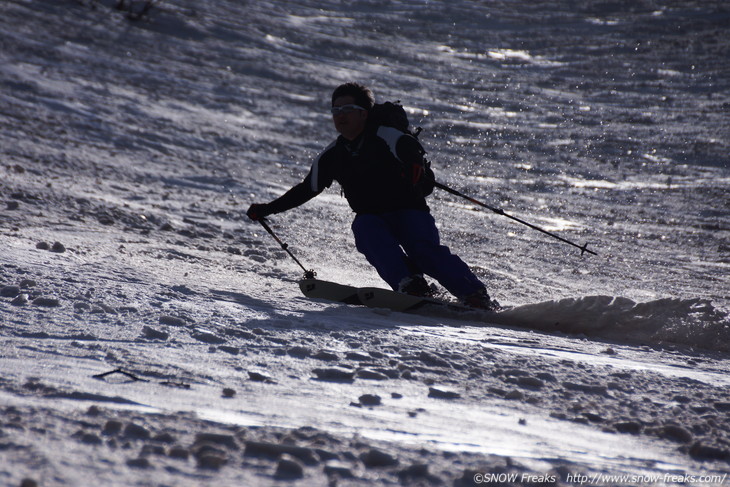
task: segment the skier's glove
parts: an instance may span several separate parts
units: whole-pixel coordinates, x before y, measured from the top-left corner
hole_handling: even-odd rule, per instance
[[[264,218],[272,213],[269,208],[269,204],[252,204],[249,208],[247,212],[247,216],[252,220],[257,221]]]

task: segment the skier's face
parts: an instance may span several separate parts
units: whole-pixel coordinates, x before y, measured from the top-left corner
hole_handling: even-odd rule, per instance
[[[342,96],[335,99],[333,103],[333,108],[338,107],[345,107],[340,111],[333,115],[333,120],[336,130],[348,140],[353,140],[361,134],[365,127],[368,112],[360,107],[355,108],[355,99],[351,96]]]

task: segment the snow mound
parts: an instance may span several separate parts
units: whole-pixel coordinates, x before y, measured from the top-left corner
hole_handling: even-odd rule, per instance
[[[524,305],[503,312],[502,316],[511,324],[546,331],[555,331],[624,340],[634,342],[640,341],[658,344],[667,342],[717,351],[730,351],[730,319],[727,313],[714,307],[711,302],[701,299],[666,298],[640,303],[624,297],[600,296],[584,296]]]

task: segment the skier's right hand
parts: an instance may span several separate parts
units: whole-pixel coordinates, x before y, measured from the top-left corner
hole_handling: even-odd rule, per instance
[[[250,219],[254,221],[258,221],[267,216],[271,214],[268,204],[252,204],[247,211],[247,215]]]

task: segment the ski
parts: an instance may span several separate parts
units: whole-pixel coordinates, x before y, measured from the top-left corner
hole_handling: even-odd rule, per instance
[[[317,279],[304,279],[299,282],[301,290],[306,297],[377,308],[387,309],[398,312],[416,313],[421,312],[427,314],[440,311],[446,311],[453,315],[455,313],[477,313],[482,316],[495,316],[499,313],[469,307],[456,303],[434,298],[413,296],[386,289],[371,287],[364,287],[360,288]]]
[[[302,292],[307,298],[322,299],[350,304],[358,305],[362,304],[358,295],[358,288],[352,286],[311,278],[299,280],[299,285]]]
[[[477,311],[473,308],[467,307],[459,304],[434,298],[415,296],[380,288],[367,287],[358,289],[358,295],[362,303],[369,307],[390,309],[391,310],[401,312],[416,312],[420,310],[432,310],[436,308],[452,311],[464,312],[467,311]]]

